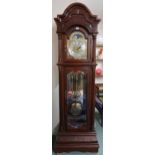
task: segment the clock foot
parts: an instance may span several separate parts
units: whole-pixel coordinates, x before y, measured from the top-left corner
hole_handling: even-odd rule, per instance
[[[59,133],[56,137],[56,141],[53,148],[55,152],[68,152],[73,151],[90,152],[98,152],[98,150],[99,146],[97,141],[96,134],[95,132],[88,132],[82,133],[78,132],[74,133],[76,132],[72,132],[67,133]]]

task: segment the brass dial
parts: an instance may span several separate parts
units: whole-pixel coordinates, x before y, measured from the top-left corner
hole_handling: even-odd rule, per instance
[[[84,36],[80,31],[77,31],[73,32],[70,36],[68,41],[67,39],[67,43],[68,55],[71,56],[76,59],[86,59],[87,57],[87,41]]]

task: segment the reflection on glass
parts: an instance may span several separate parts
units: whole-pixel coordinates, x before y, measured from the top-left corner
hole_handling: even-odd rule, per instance
[[[68,122],[71,127],[76,128],[80,127],[80,125],[86,121],[86,74],[85,76],[84,72],[78,71],[76,72],[71,72],[67,74],[67,100],[68,118]]]
[[[82,33],[78,31],[77,31],[75,32],[74,32],[70,35],[69,40],[67,40],[68,57],[72,57],[76,59],[86,59],[87,57],[87,41]]]

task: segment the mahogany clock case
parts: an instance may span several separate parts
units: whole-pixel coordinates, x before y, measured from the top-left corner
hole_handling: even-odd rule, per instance
[[[92,14],[88,8],[82,3],[73,3],[67,7],[62,15],[58,15],[54,20],[55,20],[57,26],[58,42],[58,63],[57,63],[59,71],[59,109],[60,117],[59,128],[58,132],[56,136],[56,142],[54,145],[54,152],[75,151],[80,151],[97,152],[99,147],[94,128],[94,120],[95,98],[95,78],[96,56],[96,46],[97,26],[100,20],[97,16]],[[81,32],[78,34],[83,34],[84,38],[82,38],[80,44],[82,44],[82,48],[76,45],[76,41],[70,42],[71,46],[70,48],[71,52],[68,54],[68,41],[70,37],[74,32]],[[78,87],[82,88],[82,100],[78,100],[78,94],[74,95],[75,100],[74,103],[70,103],[70,96],[75,89],[80,88]],[[85,57],[80,56],[80,54],[75,53],[80,51],[82,53],[83,51],[87,51]],[[79,83],[75,80],[79,77],[82,79]],[[72,81],[69,79],[73,79],[73,83],[69,81]],[[87,45],[83,45],[86,41]],[[72,51],[73,48],[73,54],[70,54]],[[73,47],[75,43],[76,48]],[[72,109],[68,108],[72,107]]]

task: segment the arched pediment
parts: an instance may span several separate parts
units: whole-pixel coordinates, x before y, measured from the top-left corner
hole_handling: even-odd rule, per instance
[[[97,33],[97,26],[100,20],[97,16],[92,14],[90,11],[84,4],[80,3],[73,3],[67,7],[62,15],[58,15],[57,18],[54,18],[56,22],[57,26],[57,32],[59,33],[64,32],[71,27],[78,25],[79,25],[84,28],[90,33]]]

